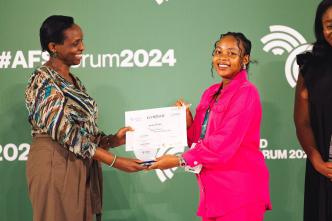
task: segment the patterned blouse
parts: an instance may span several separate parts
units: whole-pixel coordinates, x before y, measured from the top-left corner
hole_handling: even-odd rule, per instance
[[[98,128],[96,122],[98,113],[96,103],[86,92],[85,88],[77,77],[72,75],[76,85],[70,83],[55,71],[45,66],[41,66],[35,70],[30,79],[25,92],[26,106],[29,113],[29,121],[32,126],[32,137],[36,134],[48,134],[56,141],[80,158],[92,158],[99,143],[104,134]]]

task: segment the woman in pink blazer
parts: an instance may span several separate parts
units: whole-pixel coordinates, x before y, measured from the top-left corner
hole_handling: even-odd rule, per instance
[[[194,120],[188,107],[187,110],[187,128],[188,142],[191,148],[180,156],[166,155],[158,159],[149,169],[165,169],[178,166],[185,166],[193,168],[202,166],[197,178],[200,190],[200,200],[197,215],[202,217],[202,221],[262,221],[264,217],[264,212],[271,209],[269,190],[269,174],[262,154],[259,149],[260,133],[260,125],[262,112],[259,94],[256,88],[247,78],[247,70],[250,60],[251,42],[241,33],[228,32],[222,35],[215,45],[212,62],[215,70],[222,79],[222,82],[211,86],[205,90],[197,107]],[[178,101],[176,105],[183,105],[183,101]]]

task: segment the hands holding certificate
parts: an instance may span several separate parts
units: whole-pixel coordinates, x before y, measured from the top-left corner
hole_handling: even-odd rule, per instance
[[[142,162],[140,160],[123,157],[118,156],[114,154],[110,154],[108,151],[109,148],[111,148],[119,146],[125,144],[126,134],[129,130],[130,131],[134,130],[130,127],[124,127],[119,129],[115,135],[110,135],[102,137],[99,143],[100,147],[96,150],[95,159],[99,160],[106,163],[110,166],[123,171],[126,172],[135,172],[140,171],[145,169],[147,168],[139,164]]]
[[[156,159],[156,162],[151,165],[148,169],[167,169],[180,166],[181,167],[185,166],[186,164],[183,158],[180,156],[168,154],[165,155],[160,157]],[[191,114],[190,107],[192,105],[186,102],[182,100],[184,99],[180,99],[176,101],[175,105],[179,108],[185,108],[186,114],[186,128],[189,128],[191,125],[193,121],[192,112]]]
[[[173,155],[168,154],[166,155],[165,155],[156,159],[156,163],[155,161],[150,167],[149,165],[148,169],[167,169],[175,167],[182,166],[180,162],[181,162],[181,160],[179,156]]]
[[[156,158],[156,155],[159,148],[164,148],[183,147],[187,146],[187,133],[186,129],[191,125],[193,119],[189,107],[190,105],[185,103],[182,99],[176,102],[176,107],[159,108],[125,112],[125,117],[126,125],[129,125],[134,128],[134,131],[127,131],[126,140],[126,151],[134,151],[135,156],[139,159],[143,161],[143,165],[148,166],[148,169],[166,169],[179,166],[181,165],[181,157],[169,154]]]
[[[123,171],[128,172],[136,172],[147,168],[143,167],[145,166],[140,165],[141,161],[140,160],[122,157],[117,157],[116,161],[114,163],[113,167],[114,167]],[[122,129],[121,127],[113,137],[113,147],[116,147],[125,144],[126,136],[126,132],[134,130],[130,127],[123,127]]]

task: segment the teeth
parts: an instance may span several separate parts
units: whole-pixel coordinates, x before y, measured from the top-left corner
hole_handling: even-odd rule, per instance
[[[228,65],[222,64],[217,65],[222,68],[224,68],[228,67]]]
[[[78,58],[81,58],[82,56],[82,54],[80,54],[75,56]]]

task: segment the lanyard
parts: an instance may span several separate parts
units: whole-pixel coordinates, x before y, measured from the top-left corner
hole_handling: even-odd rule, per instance
[[[221,85],[216,93],[213,97],[214,97],[212,101],[212,102],[210,102],[209,106],[206,111],[205,113],[204,120],[202,124],[201,130],[200,139],[204,139],[206,132],[208,124],[209,117],[210,115],[210,111],[214,103],[215,104],[218,100],[219,99],[218,97],[222,88],[222,87]],[[212,103],[212,105],[210,104]]]
[[[201,130],[200,139],[203,139],[205,136],[208,123],[208,121],[210,113],[210,107],[206,110],[205,114],[204,119]]]

